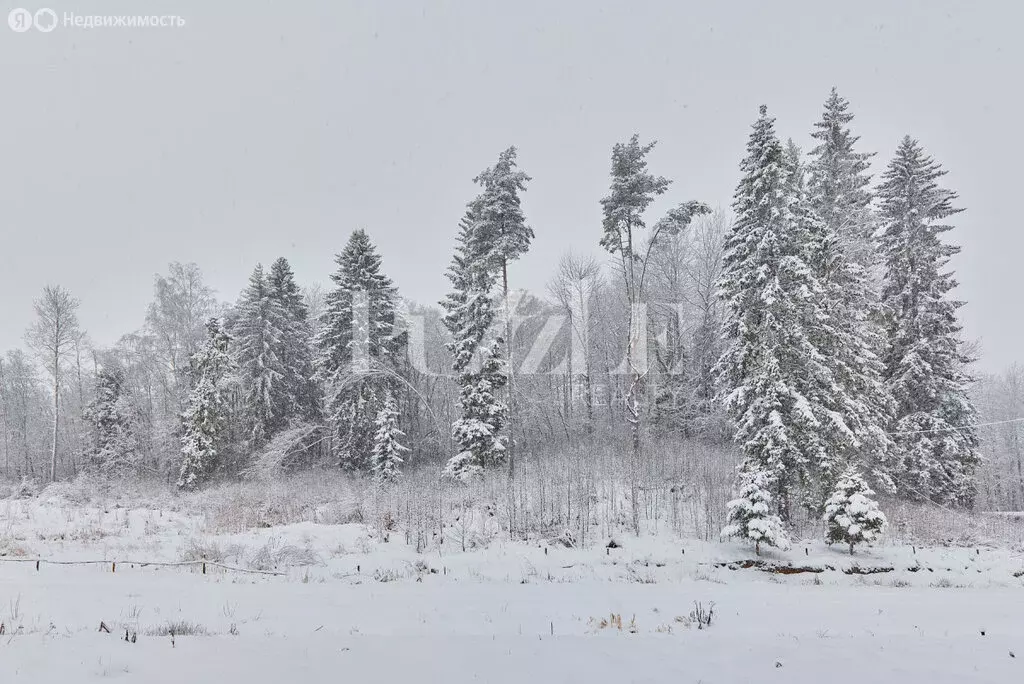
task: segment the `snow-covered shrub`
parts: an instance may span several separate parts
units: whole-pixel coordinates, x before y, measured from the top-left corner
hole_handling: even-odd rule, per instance
[[[145,634],[149,636],[200,636],[208,633],[206,628],[199,623],[178,619],[152,626],[145,630]]]
[[[257,452],[250,467],[243,471],[243,477],[269,482],[279,478],[287,471],[291,462],[306,455],[307,445],[319,438],[320,426],[298,421],[277,434]]]
[[[483,473],[483,469],[476,461],[476,457],[472,452],[467,450],[459,453],[451,458],[446,465],[442,475],[451,481],[460,482],[469,482],[480,477]]]
[[[741,486],[739,497],[728,503],[727,526],[720,532],[723,538],[731,537],[752,540],[755,545],[755,551],[759,556],[761,543],[784,550],[791,546],[779,515],[773,513],[772,496],[767,485],[767,476],[761,471],[744,470],[741,474]]]
[[[29,547],[23,542],[5,534],[0,536],[0,557],[22,558],[28,556],[30,552]]]
[[[23,477],[20,483],[14,486],[11,493],[10,498],[15,499],[25,499],[32,498],[38,495],[39,491],[38,483],[33,479],[27,477]]]
[[[710,627],[714,616],[714,610],[715,604],[712,600],[706,609],[701,602],[694,602],[694,609],[689,616],[691,624],[696,623],[699,631]]]
[[[84,506],[98,501],[102,505],[109,505],[113,498],[112,492],[114,488],[111,480],[90,472],[82,472],[72,480],[53,482],[45,486],[38,494],[40,502],[55,505],[71,505]]]
[[[561,535],[551,540],[551,546],[560,546],[566,548],[575,548],[577,545],[577,540],[570,530],[564,530]]]
[[[338,470],[314,470],[269,481],[257,480],[218,484],[196,492],[185,493],[179,498],[180,505],[203,514],[204,532],[212,534],[242,532],[255,528],[264,528],[303,522],[316,522],[322,524],[338,524],[363,520],[361,509],[366,483]]]
[[[375,580],[382,583],[396,582],[403,578],[399,570],[392,568],[376,568],[373,574],[374,581]]]
[[[267,571],[284,567],[317,565],[322,562],[319,556],[311,548],[285,544],[278,537],[271,537],[263,546],[258,548],[247,557],[247,565],[253,569]]]
[[[180,560],[185,562],[206,560],[204,561],[220,562],[237,561],[245,548],[239,544],[230,544],[224,547],[213,539],[202,539],[190,538],[183,544],[180,554]]]
[[[826,503],[823,520],[826,526],[826,540],[830,543],[847,543],[853,555],[855,544],[875,540],[887,523],[885,515],[879,510],[877,502],[870,498],[874,493],[866,483],[854,466],[850,466],[843,473]]]

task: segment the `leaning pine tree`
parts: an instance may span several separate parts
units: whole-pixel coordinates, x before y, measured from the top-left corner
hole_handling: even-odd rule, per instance
[[[834,385],[822,354],[816,346],[817,330],[821,322],[821,290],[808,263],[813,241],[805,221],[795,214],[787,184],[787,164],[771,118],[763,105],[760,118],[755,122],[741,167],[743,175],[735,194],[734,206],[736,220],[726,242],[720,293],[727,307],[723,335],[728,347],[717,365],[724,403],[737,427],[735,439],[742,447],[741,487],[753,481],[770,493],[781,519],[788,519],[792,498],[798,489],[809,490],[815,465],[824,459],[826,444],[821,435],[819,392]]]
[[[663,239],[678,234],[688,226],[694,216],[709,213],[710,209],[702,202],[694,201],[685,202],[672,209],[653,225],[649,235],[645,235],[647,210],[657,197],[665,193],[671,183],[669,179],[651,174],[648,170],[647,156],[656,143],[641,144],[635,133],[628,142],[614,145],[611,158],[611,182],[609,194],[600,200],[603,214],[601,246],[617,258],[623,281],[629,313],[625,354],[629,375],[625,399],[625,418],[630,430],[632,445],[629,468],[631,512],[634,533],[639,535],[640,489],[639,474],[641,470],[645,383],[650,371],[647,350],[647,320],[644,307],[646,297],[647,275],[651,254]]]
[[[184,489],[194,489],[202,484],[212,473],[216,467],[222,429],[225,421],[224,380],[232,364],[229,352],[230,337],[225,331],[219,319],[211,318],[207,324],[207,338],[204,344],[193,357],[191,371],[194,383],[188,398],[186,408],[182,415],[182,460],[177,487]]]
[[[455,255],[446,275],[452,284],[452,290],[441,304],[445,310],[444,324],[453,337],[448,349],[452,354],[452,367],[457,375],[460,388],[459,401],[461,416],[453,423],[452,432],[457,451],[445,466],[445,476],[455,480],[466,481],[480,474],[484,468],[502,462],[506,452],[505,439],[501,432],[507,413],[507,405],[499,398],[508,378],[501,353],[503,340],[500,336],[491,338],[491,329],[495,319],[492,296],[495,285],[493,273],[480,253],[480,242],[474,238],[474,231],[477,224],[472,204],[461,224]]]
[[[836,543],[844,543],[849,545],[849,553],[853,556],[855,544],[873,541],[880,535],[887,522],[885,515],[879,510],[876,502],[871,498],[874,493],[863,479],[855,466],[849,466],[841,475],[825,505],[824,521],[826,528],[826,540],[829,544]]]
[[[962,210],[954,206],[957,194],[937,185],[945,171],[909,136],[903,140],[887,170],[879,190],[883,223],[882,247],[885,264],[883,302],[887,336],[885,379],[895,403],[894,435],[901,464],[897,483],[903,496],[946,504],[969,506],[975,497],[979,439],[973,426],[978,416],[967,392],[966,365],[972,361],[962,346],[957,310],[964,304],[949,297],[957,282],[947,267],[950,259],[961,248],[945,243],[940,236],[952,229],[944,220]]]

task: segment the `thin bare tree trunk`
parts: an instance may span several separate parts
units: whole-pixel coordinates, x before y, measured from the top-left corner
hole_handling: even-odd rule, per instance
[[[57,456],[57,447],[59,416],[59,388],[60,384],[59,379],[59,354],[54,354],[54,412],[52,436],[50,480],[56,482]]]
[[[76,311],[80,303],[66,291],[59,287],[45,286],[42,298],[34,302],[38,319],[26,335],[29,343],[50,368],[53,378],[53,406],[54,412],[51,451],[50,476],[51,481],[56,481],[60,411],[61,362],[78,337],[79,331]]]
[[[1013,435],[1014,449],[1016,457],[1017,474],[1020,499],[1019,500],[1019,509],[1024,506],[1024,454],[1023,456],[1019,438],[1018,427],[1015,425],[1011,427],[1014,429]]]
[[[20,426],[22,453],[25,464],[24,476],[29,476],[33,474],[33,467],[30,458],[30,453],[28,437],[28,400],[26,394],[25,387],[19,387],[20,412],[21,426]]]
[[[8,400],[6,389],[6,380],[5,380],[3,359],[0,357],[0,402],[3,415],[4,445],[4,469],[5,477],[10,477],[10,441],[9,437]]]
[[[641,401],[640,397],[642,378],[641,369],[635,365],[635,334],[639,328],[634,318],[636,313],[635,306],[639,301],[633,256],[633,244],[632,223],[627,224],[628,263],[623,264],[626,268],[627,288],[627,302],[629,307],[626,356],[627,364],[631,372],[630,384],[625,398],[627,421],[630,425],[632,441],[632,456],[629,471],[633,529],[635,534],[639,536],[639,469],[641,461]]]
[[[507,259],[502,260],[502,282],[504,299],[506,356],[508,380],[507,384],[508,394],[508,449],[507,453],[508,467],[508,494],[510,538],[514,538],[517,519],[515,495],[516,463],[515,436],[515,403],[514,380],[514,347],[512,341],[511,313],[509,307],[509,293],[507,267]]]

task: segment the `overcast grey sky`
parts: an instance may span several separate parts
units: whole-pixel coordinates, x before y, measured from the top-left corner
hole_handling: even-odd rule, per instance
[[[0,349],[19,345],[32,317],[31,301],[46,283],[63,284],[82,300],[81,321],[100,345],[141,326],[155,275],[173,260],[198,262],[220,298],[234,300],[256,262],[287,256],[303,282],[326,281],[336,253],[354,228],[365,227],[383,253],[385,268],[408,298],[431,303],[443,296],[452,240],[465,203],[475,192],[471,179],[511,143],[519,146],[521,167],[534,177],[523,205],[537,236],[533,249],[512,271],[513,284],[540,291],[564,250],[599,253],[600,197],[607,191],[610,147],[633,133],[660,141],[650,160],[653,171],[675,179],[665,204],[693,198],[728,206],[750,124],[762,102],[778,117],[778,131],[804,145],[832,84],[851,101],[863,150],[879,152],[874,171],[879,174],[903,133],[912,133],[950,172],[946,179],[966,208],[952,237],[965,248],[957,263],[968,336],[982,340],[984,370],[1024,360],[1021,346],[1022,232],[1017,224],[1024,137],[1019,134],[1024,46],[1018,37],[1023,13],[1018,2],[604,2],[596,0],[412,2],[145,0],[43,0],[58,14],[180,14],[184,28],[58,28],[49,33],[0,31],[3,139],[0,157]],[[5,10],[45,6],[34,0],[5,0]]]

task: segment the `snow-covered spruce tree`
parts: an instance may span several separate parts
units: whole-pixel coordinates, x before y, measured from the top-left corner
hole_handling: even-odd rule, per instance
[[[854,149],[860,137],[852,134],[849,127],[854,117],[848,110],[850,104],[833,88],[825,103],[821,120],[815,123],[812,136],[818,143],[810,152],[808,187],[813,207],[847,260],[869,274],[878,263],[877,220],[872,208],[873,197],[870,187],[869,161],[875,154],[859,152]],[[862,296],[863,292],[853,292],[847,294]]]
[[[756,555],[760,555],[761,543],[784,550],[791,546],[781,519],[776,512],[771,491],[773,476],[768,472],[758,469],[756,465],[747,463],[741,471],[739,497],[728,502],[727,524],[720,533],[723,538],[736,538],[754,542]]]
[[[825,349],[837,378],[860,405],[851,412],[849,424],[860,445],[858,457],[878,485],[892,492],[897,467],[893,442],[884,432],[892,421],[893,403],[884,382],[884,365],[881,359],[885,344],[880,303],[880,273],[881,259],[877,234],[879,220],[873,207],[874,197],[870,187],[869,161],[875,154],[856,151],[859,138],[849,130],[854,115],[848,111],[850,104],[833,89],[824,106],[823,114],[812,135],[818,142],[810,154],[808,191],[813,209],[822,221],[815,265],[817,274],[826,291],[825,302],[830,318],[846,340],[845,344]]]
[[[798,149],[790,140],[785,153],[791,209],[809,239],[808,263],[818,283],[816,302],[817,317],[809,322],[808,329],[828,371],[819,378],[824,384],[809,393],[816,398],[814,410],[821,424],[818,435],[824,445],[819,458],[812,466],[818,483],[817,491],[808,491],[805,503],[818,511],[845,465],[852,461],[863,462],[886,488],[892,490],[892,444],[885,432],[891,416],[891,400],[882,380],[883,366],[875,351],[882,345],[877,323],[867,315],[876,297],[869,293],[864,269],[849,258],[837,235],[838,225],[823,220],[805,189],[804,170]]]
[[[282,370],[282,391],[275,402],[279,407],[280,415],[289,421],[300,420],[315,422],[319,420],[318,411],[319,402],[316,384],[313,379],[314,373],[312,349],[312,330],[307,306],[289,263],[283,256],[273,263],[267,279],[270,297],[283,309],[284,317],[277,354]]]
[[[885,515],[879,510],[876,502],[871,498],[874,493],[863,479],[855,466],[849,466],[838,479],[834,489],[826,502],[823,520],[826,527],[826,540],[829,544],[836,543],[844,543],[849,545],[849,553],[853,556],[855,544],[874,541],[880,534],[887,522]]]
[[[233,341],[232,350],[234,361],[239,372],[242,389],[243,410],[248,442],[253,448],[259,448],[286,424],[286,413],[289,402],[283,363],[278,354],[284,329],[287,325],[286,314],[277,299],[273,298],[262,266],[258,264],[250,276],[249,282],[230,318],[229,329]]]
[[[883,227],[881,240],[885,269],[882,299],[886,324],[885,379],[895,403],[894,437],[902,463],[897,484],[903,495],[913,499],[929,499],[939,503],[970,506],[975,496],[975,470],[979,462],[979,439],[973,426],[978,417],[967,391],[966,365],[972,361],[962,346],[957,311],[964,303],[949,297],[958,282],[947,269],[950,258],[961,249],[943,242],[941,235],[952,228],[944,220],[962,210],[954,207],[957,194],[937,184],[946,172],[909,136],[903,139],[879,186]]]
[[[457,375],[460,388],[460,418],[453,423],[452,432],[458,451],[446,465],[445,476],[455,480],[465,481],[481,473],[484,468],[502,462],[506,452],[505,439],[501,432],[507,413],[507,405],[498,397],[508,381],[501,355],[502,337],[491,338],[491,328],[495,320],[492,296],[495,286],[494,274],[488,266],[486,254],[480,255],[481,243],[473,238],[477,224],[472,203],[460,226],[455,253],[446,275],[452,284],[452,290],[441,303],[446,313],[442,322],[453,337],[448,349],[452,352],[452,367]]]
[[[794,210],[785,155],[765,106],[761,107],[747,146],[747,155],[741,164],[743,175],[734,197],[735,222],[727,238],[720,292],[727,310],[723,333],[727,348],[716,368],[726,408],[737,427],[735,438],[743,450],[742,473],[756,474],[759,485],[770,492],[782,518],[788,520],[792,498],[801,487],[806,497],[815,466],[825,460],[826,441],[822,437],[820,391],[835,386],[816,341],[821,317],[821,290],[808,262],[813,241],[807,223]]]
[[[194,383],[182,416],[182,427],[181,448],[182,460],[178,482],[179,489],[195,489],[207,480],[217,466],[217,459],[226,412],[223,383],[232,366],[229,350],[230,338],[219,319],[211,318],[207,324],[207,338],[202,347],[191,359],[191,375]]]
[[[506,378],[507,398],[505,416],[508,435],[505,441],[510,488],[509,503],[514,525],[515,497],[511,490],[515,477],[515,439],[514,435],[515,403],[513,344],[513,331],[509,298],[508,264],[526,253],[534,236],[532,228],[527,225],[521,207],[520,193],[524,192],[530,177],[516,166],[517,150],[513,145],[501,153],[495,166],[484,171],[473,180],[482,187],[482,192],[474,202],[472,239],[474,243],[474,252],[500,274],[503,299],[505,355],[508,362],[503,369],[495,368],[495,372],[505,372]]]
[[[449,461],[445,469],[445,475],[453,479],[465,481],[480,473],[483,468],[501,462],[506,456],[506,443],[500,431],[507,414],[507,407],[499,398],[507,380],[504,361],[501,357],[502,339],[498,337],[494,339],[489,347],[479,349],[479,371],[464,371],[460,376],[460,388],[459,403],[462,415],[453,424],[453,436],[460,449],[459,453]]]
[[[331,277],[336,287],[326,297],[327,308],[321,319],[321,329],[316,338],[317,356],[317,376],[322,383],[324,392],[324,416],[331,426],[332,438],[329,450],[343,467],[366,471],[370,466],[376,417],[387,395],[393,394],[397,383],[399,358],[407,336],[397,328],[397,291],[392,282],[381,270],[381,258],[364,230],[355,230],[343,251],[336,258],[338,269]]]
[[[124,390],[125,374],[122,369],[110,364],[106,364],[97,371],[94,399],[86,407],[85,418],[91,425],[93,436],[93,445],[89,458],[92,467],[108,476],[121,476],[127,474],[136,464],[139,444],[135,431],[136,414]]]
[[[398,427],[399,412],[393,396],[387,395],[375,421],[376,429],[374,440],[372,458],[372,471],[375,482],[380,486],[397,480],[401,475],[401,468],[403,461],[402,454],[410,450],[398,441],[405,435]]]

